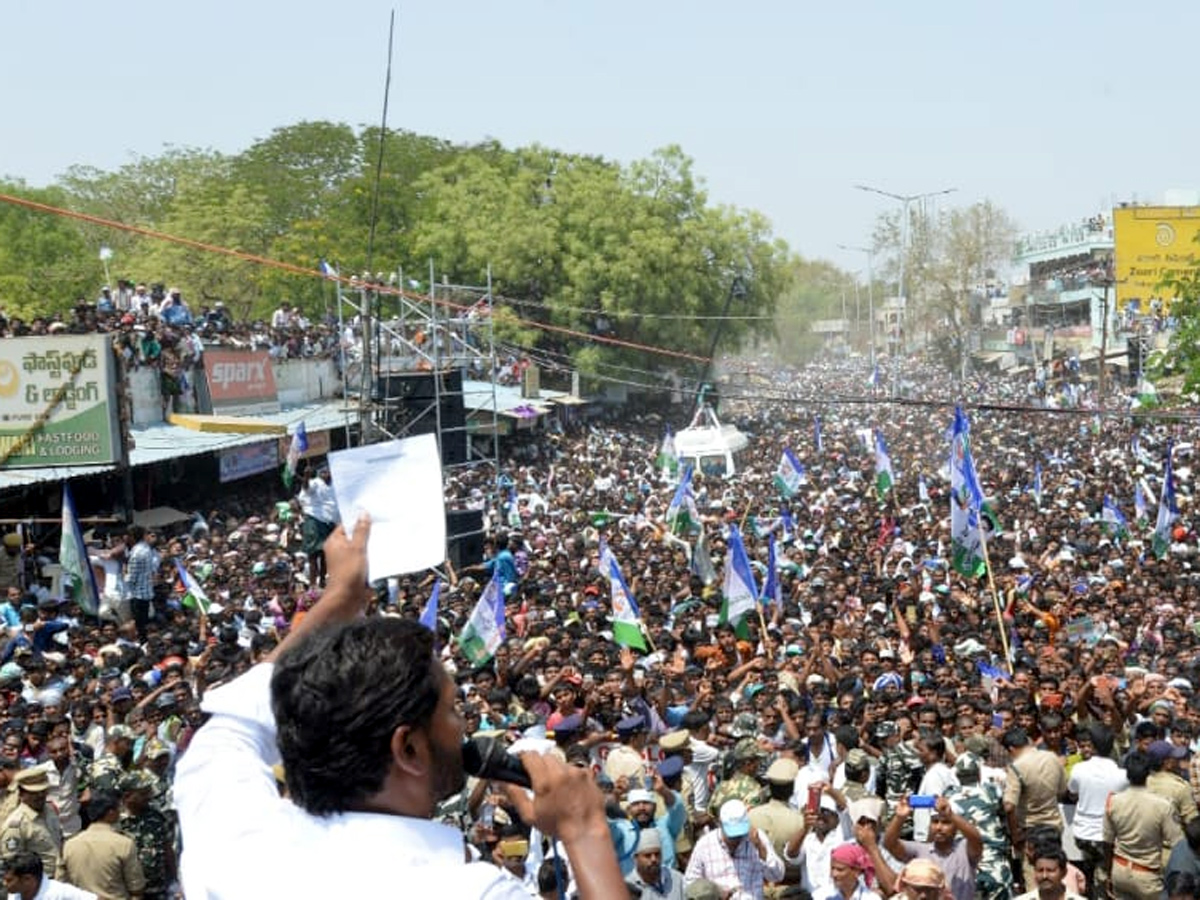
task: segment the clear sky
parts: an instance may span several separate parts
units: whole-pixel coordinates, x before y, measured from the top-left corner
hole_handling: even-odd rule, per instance
[[[863,261],[836,246],[867,242],[872,222],[889,201],[851,189],[861,182],[903,195],[956,187],[955,204],[988,198],[1006,208],[1024,230],[1052,227],[1093,214],[1114,199],[1159,200],[1164,189],[1200,187],[1194,53],[1190,46],[1200,25],[1200,2],[1164,0],[1149,6],[1106,0],[787,2],[519,0],[343,0],[337,3],[210,0],[186,3],[128,0],[116,4],[14,0],[3,5],[4,47],[0,55],[0,173],[44,186],[74,163],[114,169],[135,154],[155,155],[166,145],[210,147],[233,154],[278,126],[309,119],[376,125],[381,111],[388,14],[394,7],[398,23],[389,125],[463,142],[492,137],[509,146],[533,143],[630,162],[674,142],[693,158],[713,200],[761,210],[796,251],[857,269]]]

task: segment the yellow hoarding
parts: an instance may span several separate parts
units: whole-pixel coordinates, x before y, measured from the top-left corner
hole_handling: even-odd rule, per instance
[[[1116,208],[1113,212],[1115,233],[1114,274],[1118,309],[1123,311],[1128,303],[1137,300],[1140,313],[1150,312],[1153,300],[1161,300],[1163,309],[1168,308],[1171,298],[1170,292],[1159,288],[1160,282],[1171,273],[1182,273],[1197,267],[1200,247],[1195,241],[1200,233],[1200,207],[1164,207],[1133,206]]]

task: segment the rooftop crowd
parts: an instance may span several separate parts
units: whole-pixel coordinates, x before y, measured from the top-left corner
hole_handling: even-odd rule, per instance
[[[629,416],[508,447],[500,492],[487,472],[471,469],[446,479],[448,502],[485,509],[487,558],[458,572],[418,573],[379,584],[367,615],[417,619],[441,579],[436,636],[441,662],[454,678],[465,731],[544,750],[590,770],[607,799],[610,836],[633,897],[994,898],[1200,897],[1200,693],[1200,583],[1193,502],[1191,426],[1163,418],[1093,415],[1088,385],[1070,370],[1033,392],[1020,376],[968,385],[970,399],[997,405],[971,412],[971,448],[995,522],[987,539],[995,594],[987,577],[959,575],[950,564],[948,430],[959,385],[937,365],[912,357],[884,375],[903,379],[904,402],[884,402],[888,385],[870,390],[864,365],[828,363],[724,388],[723,407],[752,438],[731,479],[695,477],[697,529],[673,529],[664,518],[679,477],[659,463],[662,420]],[[100,620],[58,600],[37,576],[41,548],[6,537],[0,586],[9,587],[1,654],[0,841],[8,885],[52,876],[101,896],[173,897],[188,844],[173,818],[172,774],[205,716],[204,694],[252,668],[320,600],[325,571],[319,548],[338,517],[328,474],[316,463],[297,479],[295,494],[238,492],[172,532],[94,535],[93,564],[106,575]],[[577,878],[562,847],[531,827],[523,792],[473,779],[436,814],[461,829],[471,854],[504,870],[534,897],[572,896]],[[737,624],[721,620],[721,595],[731,528],[739,527],[761,588],[774,536],[780,596]],[[495,575],[506,591],[506,639],[484,664],[471,665],[457,642],[480,594]],[[615,642],[610,583],[599,570],[602,539],[617,560],[645,624],[645,651]],[[1168,445],[1172,446],[1178,515],[1160,559],[1150,540]],[[865,430],[886,436],[896,482],[881,500]],[[785,500],[772,480],[785,447],[805,466],[805,484]],[[186,594],[176,562],[199,582],[210,606]],[[1103,521],[1106,496],[1126,512],[1127,530]],[[1143,522],[1133,508],[1139,484],[1150,508]],[[1069,409],[1051,401],[1064,389],[1074,396]]]

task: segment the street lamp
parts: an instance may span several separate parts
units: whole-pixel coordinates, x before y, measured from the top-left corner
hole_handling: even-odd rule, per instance
[[[902,302],[906,296],[904,290],[905,258],[907,249],[909,228],[909,207],[912,202],[956,192],[956,187],[922,193],[907,195],[898,194],[863,184],[855,184],[854,188],[865,192],[877,194],[902,203],[901,243],[899,256],[898,295]],[[893,365],[894,373],[898,372],[899,360],[899,335],[893,349],[894,361]],[[893,377],[892,396],[897,396],[898,378]]]
[[[860,247],[842,244],[837,244],[839,248],[844,250],[864,253],[867,257],[869,316],[870,353],[870,363],[872,371],[874,371],[876,346],[875,329],[875,321],[873,301],[873,250],[868,247]]]

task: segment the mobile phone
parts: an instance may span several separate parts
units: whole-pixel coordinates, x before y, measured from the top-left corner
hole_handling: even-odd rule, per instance
[[[935,795],[929,795],[915,794],[909,796],[908,801],[910,808],[915,809],[931,809],[935,807],[937,798]]]
[[[822,793],[822,786],[814,784],[808,786],[807,801],[807,811],[814,813],[819,811],[820,800]]]

